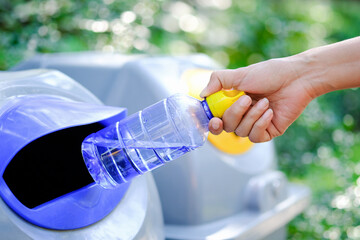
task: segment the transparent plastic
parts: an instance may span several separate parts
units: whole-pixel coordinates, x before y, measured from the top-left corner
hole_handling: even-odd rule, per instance
[[[83,141],[82,148],[83,156],[87,167],[90,173],[96,182],[105,188],[114,188],[123,183],[128,181],[137,176],[141,175],[183,155],[184,154],[203,145],[206,139],[208,131],[208,124],[211,114],[208,110],[206,103],[186,95],[176,94],[144,109],[128,117],[117,123],[90,135]]]

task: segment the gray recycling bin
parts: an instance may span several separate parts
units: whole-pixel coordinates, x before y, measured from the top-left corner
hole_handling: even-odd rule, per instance
[[[277,160],[273,142],[253,144],[248,140],[231,134],[224,133],[219,136],[209,135],[209,140],[203,147],[184,156],[152,172],[159,192],[165,225],[165,234],[167,239],[285,239],[287,223],[306,208],[310,200],[310,190],[306,187],[288,182],[285,175],[277,169]],[[128,56],[116,54],[88,53],[70,53],[66,54],[49,54],[39,55],[17,66],[13,70],[36,68],[45,68],[56,69],[69,75],[91,91],[107,105],[126,107],[131,114],[175,93],[182,92],[196,97],[209,79],[209,69],[217,69],[221,67],[205,55],[198,55],[178,57],[152,57],[141,55]]]
[[[119,120],[125,117],[126,109],[104,106],[94,95],[69,77],[56,70],[36,70],[9,72],[0,72],[0,225],[1,239],[127,239],[164,239],[164,228],[161,208],[157,189],[150,174],[116,190],[107,190],[94,183],[87,171],[81,155],[81,143],[85,133]]]

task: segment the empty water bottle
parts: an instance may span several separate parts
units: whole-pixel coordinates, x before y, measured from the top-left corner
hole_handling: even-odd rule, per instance
[[[207,137],[209,120],[214,116],[221,117],[226,109],[241,96],[244,92],[233,90],[223,90],[210,96],[203,101],[185,95],[179,94],[174,95],[144,109],[110,126],[90,135],[83,141],[82,148],[83,156],[87,167],[91,175],[96,182],[105,188],[114,188],[120,184],[127,182],[133,178],[144,173],[152,170],[182,155],[203,145]]]

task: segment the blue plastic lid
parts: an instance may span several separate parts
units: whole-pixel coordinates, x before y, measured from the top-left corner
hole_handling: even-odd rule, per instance
[[[111,190],[105,189],[94,183],[83,161],[81,154],[81,142],[87,135],[122,119],[126,116],[126,109],[76,102],[66,98],[42,95],[33,95],[14,98],[0,108],[0,195],[10,208],[19,215],[30,222],[39,226],[52,229],[65,230],[83,227],[94,223],[100,220],[110,213],[119,202],[130,185],[124,184],[118,188]]]

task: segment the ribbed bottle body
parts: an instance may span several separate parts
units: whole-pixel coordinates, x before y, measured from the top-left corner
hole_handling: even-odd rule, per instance
[[[209,119],[206,114],[200,101],[185,95],[178,94],[172,96],[146,108],[128,117],[117,123],[90,135],[84,140],[82,148],[84,159],[90,173],[96,182],[106,188],[113,188],[120,184],[128,181],[137,176],[161,166],[167,162],[177,158],[190,151],[204,144],[208,131],[208,125]]]

